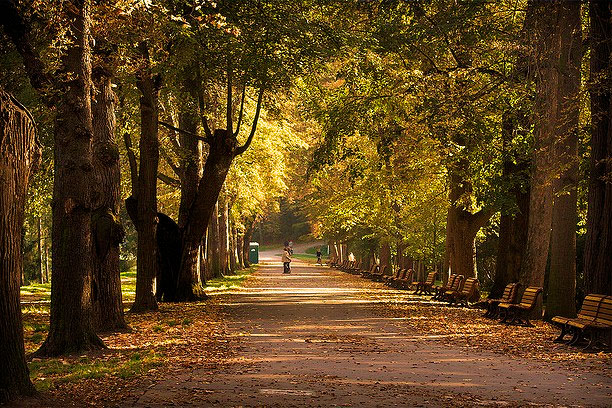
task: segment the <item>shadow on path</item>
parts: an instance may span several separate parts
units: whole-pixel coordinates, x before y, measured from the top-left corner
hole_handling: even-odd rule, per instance
[[[377,299],[372,296],[372,284],[365,280],[326,268],[295,262],[290,275],[282,275],[282,264],[273,255],[264,254],[265,263],[242,290],[222,297],[230,332],[237,342],[236,358],[217,371],[197,369],[160,382],[146,392],[138,402],[138,406],[258,406],[373,406],[521,406],[525,405],[574,406],[611,406],[610,379],[604,375],[574,371],[555,363],[546,363],[485,352],[445,346],[426,333],[407,332],[401,318],[379,317]]]

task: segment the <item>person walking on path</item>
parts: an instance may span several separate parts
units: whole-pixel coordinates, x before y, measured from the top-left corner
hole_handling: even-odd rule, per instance
[[[283,273],[287,274],[291,272],[290,268],[290,264],[292,260],[290,248],[286,246],[285,245],[282,258],[283,266],[284,268]]]
[[[322,253],[321,248],[318,248],[316,252],[317,260],[317,264],[323,265],[322,264],[322,259],[321,261]]]

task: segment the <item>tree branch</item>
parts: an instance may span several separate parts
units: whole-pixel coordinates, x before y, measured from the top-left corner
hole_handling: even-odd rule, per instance
[[[480,228],[484,227],[495,212],[495,211],[489,208],[484,208],[479,211],[471,215],[470,220],[471,227],[477,232]]]
[[[232,70],[231,65],[228,60],[227,77],[227,93],[226,112],[227,130],[228,134],[233,134],[232,111]]]
[[[251,131],[247,140],[244,145],[236,148],[234,156],[237,156],[243,153],[247,150],[251,143],[255,134],[261,108],[263,95],[264,91],[264,87],[262,86],[259,91],[258,99],[257,102],[256,111],[253,122]]]
[[[199,64],[197,64],[196,71],[196,75],[197,89],[196,89],[198,100],[198,106],[201,120],[203,128],[207,139],[212,140],[213,136],[212,132],[209,126],[207,117],[204,113],[204,96],[202,88],[202,82],[200,68]]]
[[[241,100],[239,115],[236,130],[234,133],[234,137],[238,136],[242,121],[244,108],[244,104],[246,89],[246,80],[243,86]]]
[[[44,71],[45,66],[40,57],[39,53],[33,48],[30,37],[31,29],[28,22],[24,20],[16,6],[14,0],[0,0],[0,23],[4,28],[5,33],[9,36],[22,58],[29,79],[33,88],[45,96],[44,100],[48,106],[53,106],[54,102],[49,97],[49,91],[51,87],[51,77]]]
[[[173,171],[180,179],[182,175],[182,169],[173,162],[164,149],[160,149],[160,153],[164,160]]]
[[[199,140],[201,140],[207,143],[211,142],[208,138],[200,136],[192,132],[182,129],[181,129],[170,124],[162,121],[158,121],[159,124],[169,129],[195,138]]]
[[[135,154],[133,150],[131,138],[130,134],[127,131],[123,136],[129,163],[132,187],[132,197],[138,197],[138,168]]]
[[[157,177],[159,180],[172,187],[181,188],[181,182],[178,180],[162,173],[158,173]]]

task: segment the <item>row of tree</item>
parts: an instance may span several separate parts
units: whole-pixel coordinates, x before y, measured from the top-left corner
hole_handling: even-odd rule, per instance
[[[612,294],[612,265],[610,193],[611,124],[610,107],[612,39],[609,1],[588,1],[516,1],[447,3],[443,2],[372,2],[355,21],[361,31],[350,49],[300,88],[307,112],[317,119],[324,138],[313,158],[308,210],[322,236],[333,242],[348,243],[350,250],[370,259],[379,248],[382,264],[397,256],[397,264],[415,260],[435,269],[441,263],[444,279],[450,271],[470,277],[476,275],[476,243],[484,244],[494,237],[498,247],[493,266],[489,267],[490,295],[498,298],[507,282],[520,281],[526,286],[546,286],[546,316],[576,314],[576,281],[582,292]],[[576,234],[584,238],[584,261],[577,279]]]
[[[0,311],[3,315],[0,338],[0,400],[32,392],[25,359],[19,299],[22,229],[27,183],[37,157],[36,125],[38,121],[43,149],[42,172],[29,206],[51,207],[52,281],[49,334],[36,355],[50,356],[104,347],[96,332],[125,328],[120,287],[120,246],[126,229],[121,221],[122,198],[137,235],[136,261],[137,277],[134,312],[157,309],[156,276],[166,300],[187,301],[205,298],[201,280],[241,267],[255,218],[267,210],[286,187],[285,155],[304,146],[283,115],[284,93],[294,79],[337,48],[336,37],[326,18],[341,7],[333,2],[235,1],[188,1],[174,0],[113,2],[82,0],[34,3],[5,0],[0,1],[3,63],[2,86],[24,100],[33,114],[4,92],[0,107],[10,113],[2,117],[2,174],[12,174],[8,188],[2,188],[2,223]],[[163,213],[160,203],[176,220]],[[52,192],[45,186],[52,179]]]

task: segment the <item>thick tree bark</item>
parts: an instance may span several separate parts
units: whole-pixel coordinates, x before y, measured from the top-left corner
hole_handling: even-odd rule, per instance
[[[513,184],[509,192],[514,195],[516,206],[515,212],[511,213],[507,208],[501,209],[499,239],[494,280],[493,285],[489,294],[489,298],[501,298],[506,284],[520,281],[520,270],[526,244],[529,210],[529,191],[523,189],[520,175],[524,173],[528,166],[526,159],[506,157],[503,164],[503,176],[505,180],[512,180]],[[516,112],[508,112],[503,118],[502,129],[505,147],[510,143],[517,128],[517,119],[523,122],[524,117],[519,113],[517,117]]]
[[[520,272],[525,276],[524,281],[527,286],[543,286],[549,250],[552,220],[552,212],[554,169],[555,162],[554,157],[555,128],[558,118],[558,95],[559,73],[556,67],[559,54],[558,17],[559,1],[547,2],[534,1],[529,3],[534,19],[533,28],[530,34],[530,44],[532,48],[532,54],[536,88],[535,106],[534,107],[535,143],[532,161],[529,219],[526,251]],[[536,309],[535,316],[540,313]]]
[[[547,301],[544,319],[550,319],[557,315],[572,317],[576,315],[576,240],[577,208],[578,156],[577,152],[578,138],[581,75],[580,70],[582,54],[582,39],[580,9],[580,2],[564,2],[561,6],[559,22],[560,28],[560,54],[559,65],[560,76],[558,104],[559,119],[556,129],[557,134],[556,151],[557,166],[561,170],[561,174],[554,184],[554,202],[553,206],[550,266]]]
[[[470,183],[463,179],[454,172],[451,172],[450,181],[450,191],[449,196],[450,204],[447,217],[446,244],[448,260],[452,273],[464,275],[466,278],[471,277],[476,277],[475,258],[475,238],[479,230],[487,224],[492,214],[490,210],[484,209],[473,214],[460,206],[458,202],[461,196],[471,190]]]
[[[612,107],[611,100],[612,80],[610,55],[612,55],[612,30],[610,6],[609,2],[601,0],[591,0],[589,4],[590,26],[590,82],[589,87],[591,107],[591,149],[586,242],[585,246],[584,261],[585,292],[612,295],[612,234]]]
[[[226,129],[215,129],[213,133],[209,128],[207,120],[203,116],[203,124],[209,149],[208,155],[199,184],[196,197],[192,206],[183,231],[183,244],[179,277],[178,300],[188,301],[194,299],[201,298],[194,291],[195,285],[188,283],[190,276],[194,276],[197,260],[197,251],[192,250],[203,239],[233,159],[248,149],[254,137],[261,107],[264,89],[260,87],[252,128],[244,145],[239,146],[237,139],[239,128],[234,131],[232,123],[232,70],[230,65],[227,72],[227,86]],[[203,102],[199,102],[200,109],[203,110]],[[200,91],[199,100],[203,99]]]
[[[52,285],[49,335],[38,351],[38,355],[57,355],[104,347],[103,341],[93,331],[91,294],[92,280],[92,238],[91,234],[92,194],[91,185],[92,175],[92,122],[91,99],[90,26],[89,1],[72,1],[66,11],[70,27],[69,35],[72,42],[63,59],[63,71],[59,77],[65,78],[60,82],[58,92],[64,96],[59,106],[55,123],[54,185],[52,214],[53,218],[52,239]]]
[[[135,224],[138,235],[137,260],[137,276],[135,301],[131,308],[132,313],[158,309],[158,305],[155,295],[155,282],[158,267],[156,234],[157,222],[157,178],[159,158],[158,123],[158,94],[161,83],[159,76],[153,77],[148,66],[139,73],[137,81],[137,86],[140,91],[141,135],[139,144],[140,158],[138,177],[137,216],[139,221]],[[148,62],[148,54],[143,46],[146,61]]]
[[[93,285],[92,289],[93,321],[95,329],[102,332],[127,329],[127,325],[124,318],[119,263],[120,246],[125,234],[119,215],[120,205],[120,169],[119,152],[115,137],[115,111],[116,97],[112,89],[110,73],[99,67],[94,74],[94,81],[97,91],[92,103],[93,119],[93,173],[94,179],[92,205],[94,209],[92,218],[93,250]]]
[[[182,155],[180,164],[181,174],[181,197],[180,201],[178,222],[179,228],[183,229],[188,219],[189,213],[197,194],[198,184],[202,175],[202,142],[193,136],[198,132],[197,120],[194,115],[188,112],[181,112],[179,115],[179,127],[187,131],[179,133],[179,137]]]
[[[29,395],[35,392],[30,380],[25,355],[19,286],[23,263],[21,241],[28,182],[39,161],[41,152],[36,133],[35,123],[28,111],[8,94],[0,89],[0,183],[2,187],[0,191],[0,317],[0,381],[0,404],[22,395]]]

